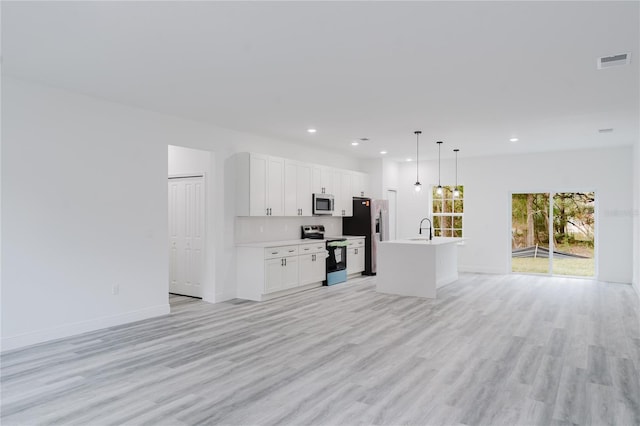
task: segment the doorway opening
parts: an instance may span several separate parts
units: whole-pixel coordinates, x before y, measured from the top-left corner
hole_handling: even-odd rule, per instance
[[[511,272],[584,277],[596,277],[595,254],[596,250],[595,237],[595,192],[541,192],[539,193],[513,193],[511,201]]]
[[[204,201],[205,196],[204,185],[204,176],[199,176],[169,177],[168,188],[169,249],[169,292],[174,294],[202,298],[203,294],[202,285],[204,249],[205,214]]]

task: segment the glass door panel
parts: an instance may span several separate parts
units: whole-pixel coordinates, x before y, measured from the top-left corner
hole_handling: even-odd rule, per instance
[[[594,244],[595,218],[595,192],[580,193],[573,192],[571,193],[557,193],[553,195],[553,245],[554,249],[552,267],[552,274],[574,276],[586,276],[591,277],[595,276]]]
[[[549,232],[550,228],[549,219],[550,193],[524,193],[522,194],[512,194],[512,255],[511,268],[513,272],[549,274],[550,270],[549,245]]]

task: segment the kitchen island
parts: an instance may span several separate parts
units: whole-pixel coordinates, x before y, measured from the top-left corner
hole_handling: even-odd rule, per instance
[[[458,278],[457,257],[458,244],[463,240],[459,238],[443,237],[436,237],[430,240],[426,237],[413,238],[380,242],[377,259],[378,265],[376,291],[383,293],[430,298],[436,298],[436,289],[459,279]]]

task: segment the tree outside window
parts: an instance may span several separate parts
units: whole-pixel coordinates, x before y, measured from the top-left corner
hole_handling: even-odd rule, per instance
[[[434,236],[451,237],[456,237],[461,238],[463,234],[464,198],[464,187],[460,185],[458,187],[460,194],[457,198],[453,196],[454,186],[443,186],[443,192],[441,196],[436,193],[436,186],[432,190],[432,211],[434,232]]]

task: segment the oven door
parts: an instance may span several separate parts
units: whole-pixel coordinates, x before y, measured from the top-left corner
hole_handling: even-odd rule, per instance
[[[332,215],[334,208],[334,198],[332,195],[324,194],[319,194],[315,193],[317,194],[313,194],[313,215]]]

